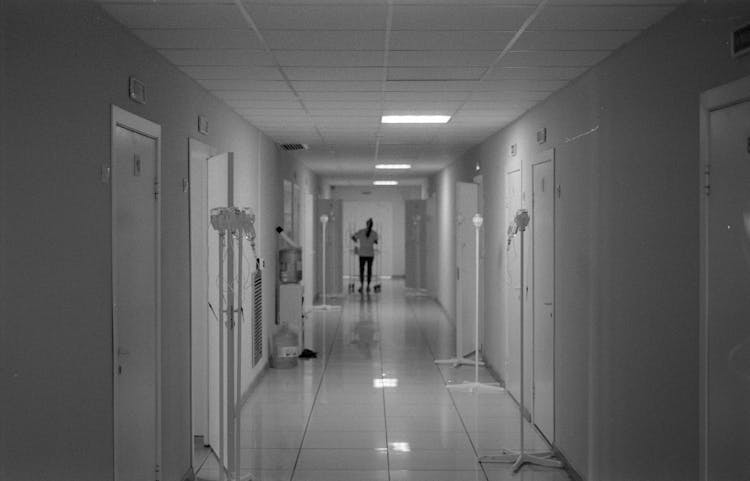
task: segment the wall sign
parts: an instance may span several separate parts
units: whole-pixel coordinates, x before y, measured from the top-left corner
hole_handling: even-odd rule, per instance
[[[145,85],[140,81],[134,77],[131,76],[129,79],[129,95],[130,99],[134,101],[142,104],[146,104],[146,94]]]

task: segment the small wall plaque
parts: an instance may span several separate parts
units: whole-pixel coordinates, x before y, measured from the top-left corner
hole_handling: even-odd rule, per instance
[[[146,104],[146,94],[145,85],[140,81],[134,77],[131,76],[129,79],[129,95],[130,99],[134,101],[142,104]]]
[[[733,58],[750,52],[750,24],[747,24],[733,31],[731,37],[731,51]]]
[[[206,135],[208,134],[208,120],[206,117],[199,115],[198,118],[198,131],[203,134]]]
[[[537,140],[538,143],[541,144],[545,143],[547,139],[547,133],[546,128],[541,128],[543,129],[538,130],[536,134]]]

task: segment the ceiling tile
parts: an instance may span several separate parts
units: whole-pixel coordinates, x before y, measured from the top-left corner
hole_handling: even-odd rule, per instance
[[[395,51],[402,50],[459,50],[481,50],[498,52],[502,50],[513,37],[515,30],[503,31],[497,28],[493,30],[397,30],[390,33],[389,48]]]
[[[233,79],[225,80],[217,79],[208,79],[204,80],[196,80],[208,90],[256,90],[285,91],[289,89],[285,81],[280,81],[245,80]]]
[[[180,69],[196,80],[218,79],[227,80],[231,79],[246,80],[284,80],[277,68],[271,67],[253,67],[231,66],[184,66]]]
[[[130,28],[158,28],[162,29],[175,28],[204,28],[208,27],[216,29],[238,29],[247,27],[244,19],[239,15],[236,6],[232,4],[175,4],[150,2],[142,4],[122,3],[114,3],[106,4],[103,8],[119,21]]]
[[[158,51],[175,65],[182,66],[212,66],[221,65],[228,66],[232,65],[243,66],[274,66],[275,64],[272,57],[262,50],[230,49],[162,49]]]
[[[563,87],[569,81],[545,80],[490,80],[479,83],[478,90],[491,91],[538,91],[551,92]]]
[[[306,103],[307,108],[312,111],[317,110],[333,110],[337,111],[358,110],[358,111],[365,110],[369,111],[372,110],[380,110],[380,103],[376,101],[368,102],[322,102],[310,101]]]
[[[337,101],[341,102],[360,101],[380,101],[382,94],[380,91],[370,92],[312,92],[308,91],[300,93],[301,98],[305,101]]]
[[[437,51],[439,50],[427,51],[412,50],[410,51],[393,51],[389,52],[388,63],[388,67],[481,67],[485,67],[490,65],[500,52],[488,50],[480,51],[475,50],[471,51]]]
[[[384,53],[381,51],[357,51],[353,50],[347,51],[314,51],[295,50],[291,51],[278,51],[274,53],[281,66],[340,67],[382,67],[384,63]]]
[[[290,80],[295,81],[376,81],[382,80],[384,73],[384,69],[380,67],[343,68],[339,67],[326,68],[322,67],[318,68],[310,67],[284,67],[284,71]]]
[[[364,91],[377,92],[381,91],[381,82],[369,81],[361,81],[357,82],[351,81],[326,81],[322,82],[318,81],[292,81],[292,85],[294,89],[300,92],[313,91],[325,91],[329,92],[348,91],[352,92],[359,91]]]
[[[189,49],[199,49],[203,48],[214,49],[262,49],[263,47],[254,33],[245,27],[237,29],[216,29],[212,28],[186,29],[140,29],[134,30],[134,34],[151,46],[158,49],[172,48]]]
[[[592,66],[604,59],[610,53],[606,51],[546,51],[529,50],[525,51],[510,51],[501,61],[499,66],[504,67],[531,67],[535,66],[540,67],[583,67]]]
[[[290,110],[294,110],[301,111],[301,104],[295,100],[286,101],[260,100],[250,101],[245,100],[241,101],[230,101],[227,103],[238,111],[241,110],[251,112],[255,110],[259,110],[267,109],[281,111],[281,115],[288,115]]]
[[[569,80],[577,77],[586,71],[590,67],[503,67],[493,69],[487,78],[492,79],[534,80]]]
[[[584,30],[580,31],[568,30],[526,30],[514,45],[514,49],[519,50],[613,50],[618,48],[623,44],[631,40],[640,33],[640,30],[617,30],[613,31],[601,30]]]
[[[392,81],[409,80],[407,81],[454,80],[478,80],[487,69],[484,67],[422,67],[418,68],[398,67],[388,68],[388,80]]]
[[[535,8],[528,6],[486,5],[449,5],[445,6],[425,5],[397,5],[393,6],[393,17],[392,30],[517,30]]]
[[[257,100],[295,100],[296,98],[289,88],[284,90],[273,91],[261,90],[221,90],[213,91],[212,93],[221,99],[225,100],[230,106],[234,106],[234,102],[240,102],[237,106],[241,106],[241,102],[249,102]]]
[[[276,50],[380,50],[384,48],[385,30],[263,30],[263,35],[270,48]]]
[[[327,4],[323,5],[308,5],[298,4],[294,5],[268,4],[246,4],[250,14],[261,31],[272,30],[383,30],[386,25],[386,15],[387,9],[385,4],[379,5],[370,4],[344,5]]]
[[[611,30],[633,30],[644,29],[660,19],[675,8],[671,6],[634,6],[551,6],[544,9],[531,25],[531,30],[550,29],[557,30],[588,29]]]

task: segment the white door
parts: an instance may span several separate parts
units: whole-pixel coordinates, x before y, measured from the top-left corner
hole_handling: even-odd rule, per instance
[[[456,320],[461,350],[456,354],[459,358],[475,351],[475,337],[477,308],[476,297],[476,230],[472,220],[474,215],[478,212],[478,184],[471,183],[457,182],[456,188],[457,200],[456,257],[458,277],[456,287]]]
[[[113,107],[112,186],[113,220],[113,294],[115,381],[115,478],[119,481],[148,481],[156,479],[159,469],[160,418],[159,414],[160,320],[160,255],[158,182],[159,178],[159,144],[157,126]],[[155,128],[138,130],[142,123]]]
[[[532,179],[533,187],[531,220],[532,226],[531,252],[533,273],[532,278],[533,358],[532,372],[533,382],[533,414],[535,424],[550,441],[554,440],[554,162],[550,151],[543,153],[543,162],[532,165]]]
[[[487,229],[487,218],[485,217],[484,202],[483,177],[480,175],[473,178],[474,182],[477,186],[477,212],[483,216],[484,222],[479,233],[479,277],[480,281],[479,294],[479,332],[480,349],[483,353],[483,345],[486,321],[485,310],[485,261],[486,257],[485,252],[485,236]]]
[[[710,194],[707,199],[706,295],[705,358],[706,386],[706,479],[712,481],[731,481],[750,478],[750,393],[750,292],[750,101],[712,112],[710,116]]]
[[[211,155],[211,147],[194,139],[189,139],[190,199],[190,240],[191,262],[191,350],[192,408],[193,436],[202,436],[206,445],[208,443],[208,325],[211,315],[208,306],[208,265],[207,261],[208,243],[208,214],[206,210],[208,205],[207,160]]]
[[[303,292],[304,301],[303,308],[306,313],[312,310],[313,300],[315,289],[314,259],[317,253],[314,250],[315,228],[316,222],[314,217],[315,209],[315,199],[313,194],[306,192],[303,195],[303,199],[301,207],[301,221],[302,237],[301,242],[302,246],[303,280],[304,287]],[[306,345],[303,347],[312,348],[312,344],[306,344],[312,341],[312,336],[305,335],[305,339]],[[307,322],[306,329],[312,327],[312,322]]]
[[[521,287],[520,282],[520,237],[516,236],[511,242],[503,245],[506,260],[503,264],[505,284],[504,288],[505,296],[505,367],[506,387],[516,398],[520,399],[520,308]],[[505,220],[507,225],[513,224],[516,212],[522,207],[522,184],[521,169],[506,172],[505,189]],[[529,335],[524,338],[529,340]]]
[[[220,299],[220,271],[219,236],[209,222],[211,208],[232,206],[232,178],[231,173],[232,153],[226,153],[207,158],[207,186],[205,211],[205,234],[207,241],[207,312],[208,406],[208,442],[215,453],[226,463],[227,450],[225,449],[228,441],[226,437],[228,422],[226,405],[227,401],[227,344],[219,320],[221,310],[226,310],[225,301],[226,295]],[[226,259],[221,259],[225,272],[227,264]],[[224,436],[220,436],[222,424]]]

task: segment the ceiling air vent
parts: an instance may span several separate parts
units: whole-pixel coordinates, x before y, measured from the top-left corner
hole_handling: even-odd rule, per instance
[[[306,144],[294,143],[284,143],[286,144],[281,144],[281,148],[287,151],[291,151],[306,150],[309,148]]]

